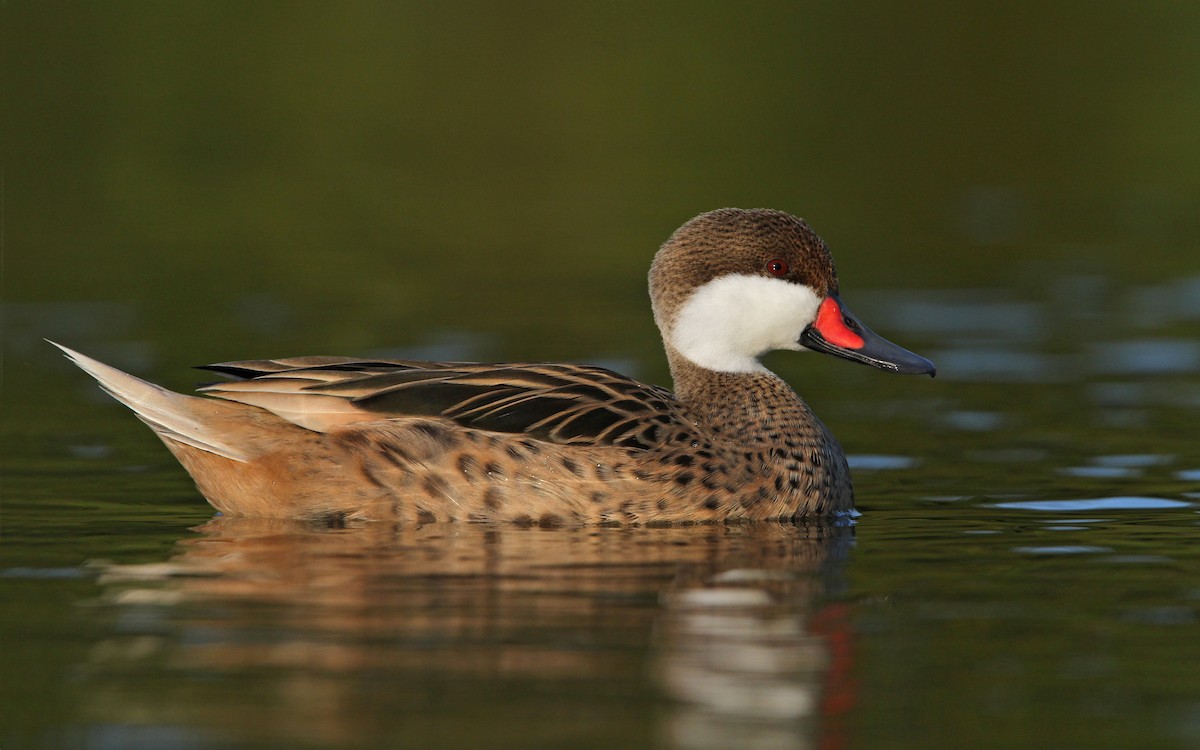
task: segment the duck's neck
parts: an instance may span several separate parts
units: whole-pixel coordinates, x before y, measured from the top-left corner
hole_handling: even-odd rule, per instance
[[[805,403],[786,382],[766,369],[754,372],[719,372],[698,366],[668,345],[667,352],[677,398],[688,406],[701,422],[728,437],[743,442],[779,443],[782,436],[827,439],[828,433]]]
[[[709,435],[711,449],[725,461],[725,473],[741,475],[748,491],[761,479],[757,492],[775,493],[777,503],[757,518],[776,513],[788,517],[853,508],[853,495],[846,458],[838,442],[788,384],[765,369],[749,372],[721,372],[701,367],[667,346],[677,396],[690,410],[699,432]]]

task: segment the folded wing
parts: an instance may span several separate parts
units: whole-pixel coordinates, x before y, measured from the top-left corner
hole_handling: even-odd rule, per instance
[[[350,423],[420,416],[445,418],[466,427],[506,433],[519,433],[554,443],[649,447],[662,442],[665,430],[684,428],[686,424],[680,403],[665,389],[645,384],[600,367],[560,364],[494,364],[355,359],[338,357],[309,357],[213,364],[204,368],[239,379],[200,388],[208,395],[264,408],[300,426],[323,432]]]

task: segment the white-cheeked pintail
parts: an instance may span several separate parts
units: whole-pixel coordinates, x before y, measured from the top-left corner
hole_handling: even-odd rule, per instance
[[[656,253],[649,276],[654,318],[662,333],[676,393],[598,367],[572,364],[492,364],[316,357],[230,362],[205,367],[235,379],[199,389],[209,398],[174,393],[61,346],[66,355],[152,428],[188,471],[214,508],[233,515],[341,520],[370,519],[421,522],[453,520],[511,521],[525,523],[679,523],[745,519],[790,519],[851,510],[853,495],[846,458],[836,439],[789,386],[761,364],[758,357],[771,350],[818,351],[899,373],[935,374],[933,363],[875,335],[841,304],[836,271],[826,244],[804,221],[781,211],[722,209],[697,216],[678,229]]]

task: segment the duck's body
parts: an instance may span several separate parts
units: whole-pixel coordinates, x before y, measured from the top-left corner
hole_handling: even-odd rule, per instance
[[[851,509],[854,499],[845,457],[836,440],[788,385],[757,362],[770,348],[819,349],[895,371],[932,373],[932,364],[875,336],[840,307],[833,266],[823,242],[802,221],[777,211],[725,209],[698,216],[675,233],[658,253],[651,271],[651,293],[678,395],[600,368],[565,364],[467,364],[317,357],[226,363],[207,368],[241,379],[201,389],[213,399],[173,393],[64,348],[64,352],[151,426],[191,474],[209,503],[225,513],[268,517],[393,519],[402,521],[491,520],[549,524],[605,522],[636,523],[792,518]]]

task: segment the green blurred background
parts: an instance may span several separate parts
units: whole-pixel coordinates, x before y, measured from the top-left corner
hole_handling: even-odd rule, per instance
[[[606,2],[289,3],[7,3],[4,9],[5,220],[3,296],[8,314],[9,378],[36,336],[61,336],[83,348],[92,337],[148,340],[173,365],[227,358],[415,346],[467,332],[483,337],[467,352],[482,358],[582,359],[621,354],[646,363],[647,376],[665,377],[645,299],[644,273],[655,248],[682,220],[724,205],[779,207],[807,217],[833,246],[850,304],[857,288],[1053,287],[1056,274],[1083,271],[1129,280],[1161,279],[1195,268],[1200,166],[1200,6],[1176,3]],[[82,303],[87,315],[62,315],[61,303]]]
[[[168,652],[197,641],[187,607],[143,622],[136,607],[92,607],[98,590],[85,560],[162,563],[212,533],[187,531],[213,514],[153,435],[41,340],[46,336],[182,391],[204,377],[187,366],[220,360],[310,354],[401,355],[451,359],[595,361],[663,385],[669,381],[644,288],[650,257],[673,229],[696,213],[722,206],[771,206],[806,216],[835,250],[845,301],[877,331],[937,361],[938,380],[897,378],[823,358],[777,354],[769,363],[798,387],[851,453],[862,516],[847,573],[863,642],[862,702],[853,719],[861,747],[1176,747],[1196,744],[1195,614],[1194,507],[1200,474],[1200,254],[1200,4],[1168,2],[201,2],[7,2],[0,5],[3,177],[0,297],[0,570],[5,570],[0,642],[22,644],[0,689],[0,735],[58,747],[161,747],[180,738],[103,731],[162,717],[139,706],[167,707],[219,727],[257,691],[228,691],[210,675],[100,659],[105,644],[165,628]],[[354,692],[350,722],[368,713],[382,728],[363,742],[372,748],[444,725],[477,741],[505,713],[515,737],[561,708],[561,684],[535,679],[464,705],[447,689],[433,721],[392,688],[411,673],[366,670],[380,703]],[[609,748],[650,730],[647,666],[636,660],[614,688],[585,673],[572,694],[606,730],[571,735]],[[1164,520],[1134,501],[1116,523],[1055,527],[991,505],[996,500],[1126,497],[1172,500],[1183,507]],[[1177,631],[1125,613],[1137,601],[1186,615]],[[1077,551],[1158,555],[1149,565],[1102,566]],[[608,636],[599,628],[564,628],[565,651]],[[640,650],[652,635],[643,628],[616,636]],[[605,694],[640,715],[603,711]],[[272,676],[252,667],[231,675],[252,681]],[[252,632],[286,640],[289,624]],[[281,720],[303,728],[309,705]]]

